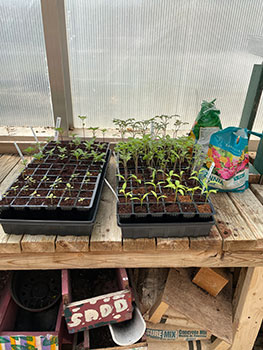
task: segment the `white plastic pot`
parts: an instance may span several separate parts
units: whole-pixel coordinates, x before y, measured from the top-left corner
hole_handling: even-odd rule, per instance
[[[133,316],[131,320],[130,320],[114,324],[110,324],[109,327],[113,341],[118,345],[123,346],[131,345],[139,341],[144,334],[146,329],[146,324],[142,316],[140,311],[137,306],[134,307]]]

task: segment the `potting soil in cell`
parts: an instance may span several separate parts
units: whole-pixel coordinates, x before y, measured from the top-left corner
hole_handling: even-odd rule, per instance
[[[71,282],[72,298],[72,302],[86,299],[118,291],[119,289],[117,278],[117,269],[79,269],[77,270],[71,270],[70,273]]]

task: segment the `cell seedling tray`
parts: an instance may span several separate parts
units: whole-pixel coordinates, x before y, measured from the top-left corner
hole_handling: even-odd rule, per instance
[[[185,196],[178,195],[174,201],[175,197],[170,189],[165,187],[166,183],[162,179],[162,175],[160,175],[158,182],[164,182],[159,184],[154,188],[145,183],[150,182],[148,169],[142,166],[138,169],[141,182],[139,185],[133,178],[128,178],[126,191],[130,191],[134,194],[139,193],[138,197],[154,189],[158,196],[166,196],[166,198],[161,198],[157,201],[153,194],[148,195],[142,203],[137,200],[128,200],[119,192],[122,187],[123,181],[119,180],[117,186],[118,195],[117,212],[117,218],[118,224],[121,228],[123,237],[127,238],[158,237],[196,237],[209,235],[210,229],[215,222],[214,217],[215,212],[212,204],[210,200],[206,200],[205,196],[201,194],[200,190],[193,194],[189,194]],[[186,169],[184,169],[184,175],[185,179],[182,184],[195,186],[194,181],[190,180]],[[135,171],[132,167],[128,170],[132,175]],[[124,170],[120,168],[121,174]]]
[[[101,162],[96,162],[92,159],[88,159],[76,161],[72,154],[75,149],[83,149],[84,145],[72,146],[69,141],[65,141],[58,146],[55,142],[48,143],[43,152],[45,158],[40,161],[35,160],[28,165],[23,172],[9,188],[4,195],[0,205],[0,221],[5,232],[9,234],[41,234],[52,235],[56,234],[61,235],[90,235],[93,227],[99,203],[110,155],[109,144],[104,142],[104,148],[99,148],[100,143],[94,143],[94,151],[106,153]],[[59,147],[66,148],[68,157],[62,161],[59,156]],[[55,149],[51,156],[50,151]]]

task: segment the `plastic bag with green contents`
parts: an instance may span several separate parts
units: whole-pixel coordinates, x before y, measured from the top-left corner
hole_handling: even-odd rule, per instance
[[[223,128],[222,127],[219,115],[220,115],[220,110],[216,108],[215,104],[216,98],[210,102],[204,100],[201,105],[201,109],[193,125],[191,130],[190,135],[198,144],[200,144],[203,152],[207,154],[208,147],[210,140],[211,135],[216,132]]]

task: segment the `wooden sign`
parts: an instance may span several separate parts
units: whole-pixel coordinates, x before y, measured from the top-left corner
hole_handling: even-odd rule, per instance
[[[131,319],[132,315],[132,305],[131,294],[129,290],[124,290],[112,293],[72,303],[71,303],[64,309],[64,313],[69,333],[73,333],[106,325],[112,323],[120,322]]]
[[[129,286],[127,273],[125,269],[116,269],[116,279],[119,289],[118,291],[82,300],[71,302],[71,284],[69,272],[68,270],[62,270],[62,292],[64,307],[64,313],[69,333],[73,333],[83,331],[97,327],[101,327],[113,323],[122,322],[131,319],[133,310],[132,301],[132,294]]]

